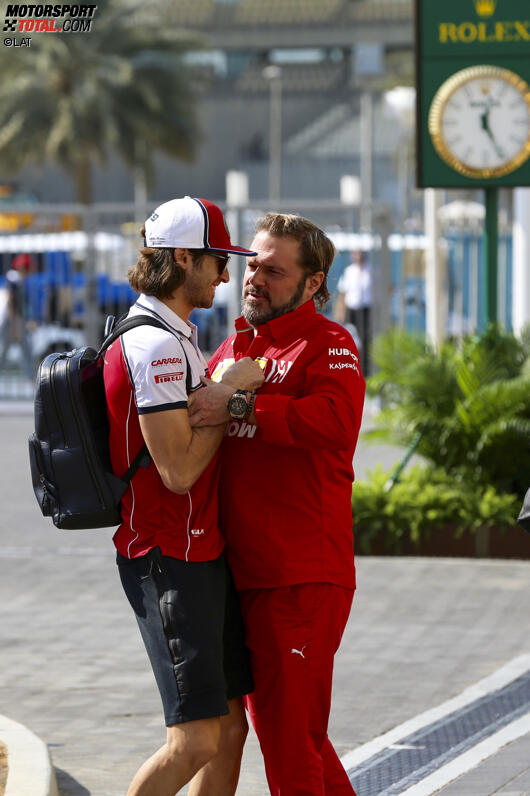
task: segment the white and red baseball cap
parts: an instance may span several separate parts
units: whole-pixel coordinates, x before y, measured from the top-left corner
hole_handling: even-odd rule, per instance
[[[187,196],[162,203],[145,222],[145,243],[146,247],[202,249],[248,256],[256,256],[257,252],[232,244],[222,212],[218,206],[208,200]]]

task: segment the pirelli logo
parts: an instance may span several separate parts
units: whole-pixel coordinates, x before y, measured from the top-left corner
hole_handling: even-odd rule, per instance
[[[155,383],[159,384],[162,383],[182,381],[183,377],[183,372],[171,372],[169,373],[155,374]]]

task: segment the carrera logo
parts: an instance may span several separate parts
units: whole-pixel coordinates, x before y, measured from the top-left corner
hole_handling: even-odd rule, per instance
[[[162,383],[171,382],[181,381],[184,375],[182,371],[178,372],[172,372],[160,374],[155,375],[155,382],[158,384]]]
[[[158,367],[166,365],[176,364],[181,365],[182,363],[182,358],[173,357],[169,358],[165,358],[151,361],[151,367]]]

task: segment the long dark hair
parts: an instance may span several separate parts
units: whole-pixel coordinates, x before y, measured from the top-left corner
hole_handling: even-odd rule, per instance
[[[178,265],[174,258],[174,248],[165,248],[143,247],[139,252],[139,258],[136,264],[129,269],[128,274],[129,283],[136,292],[154,296],[159,299],[171,297],[175,290],[185,282],[185,270]],[[204,249],[189,249],[192,256],[194,266],[199,265],[204,253]],[[145,240],[145,227],[141,228],[140,235]]]

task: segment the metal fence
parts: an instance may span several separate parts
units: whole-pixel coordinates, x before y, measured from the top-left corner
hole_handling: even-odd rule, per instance
[[[90,205],[36,205],[30,208],[1,207],[0,218],[0,400],[30,398],[33,393],[33,379],[38,364],[47,353],[101,342],[106,315],[122,316],[136,297],[127,282],[127,269],[135,263],[141,242],[138,229],[157,203],[142,207],[126,204]],[[339,276],[350,261],[350,253],[358,248],[368,251],[371,263],[373,288],[373,331],[374,335],[393,324],[422,334],[425,330],[425,239],[422,233],[403,234],[393,229],[387,207],[374,205],[372,233],[354,232],[355,214],[338,201],[318,202],[288,200],[275,204],[275,209],[304,214],[327,231],[337,247],[337,256],[328,280],[333,299],[325,312],[332,314]],[[484,325],[481,285],[481,239],[479,233],[461,230],[445,234],[446,274],[444,296],[447,335],[457,337]],[[244,260],[236,257],[231,262],[231,282],[218,290],[214,306],[209,310],[195,310],[192,319],[198,324],[201,347],[208,353],[231,331],[233,319],[238,315]],[[233,240],[248,245],[252,239],[255,219],[269,209],[263,201],[240,208],[224,208]],[[499,315],[507,327],[511,329],[511,236],[501,236],[499,255]]]

